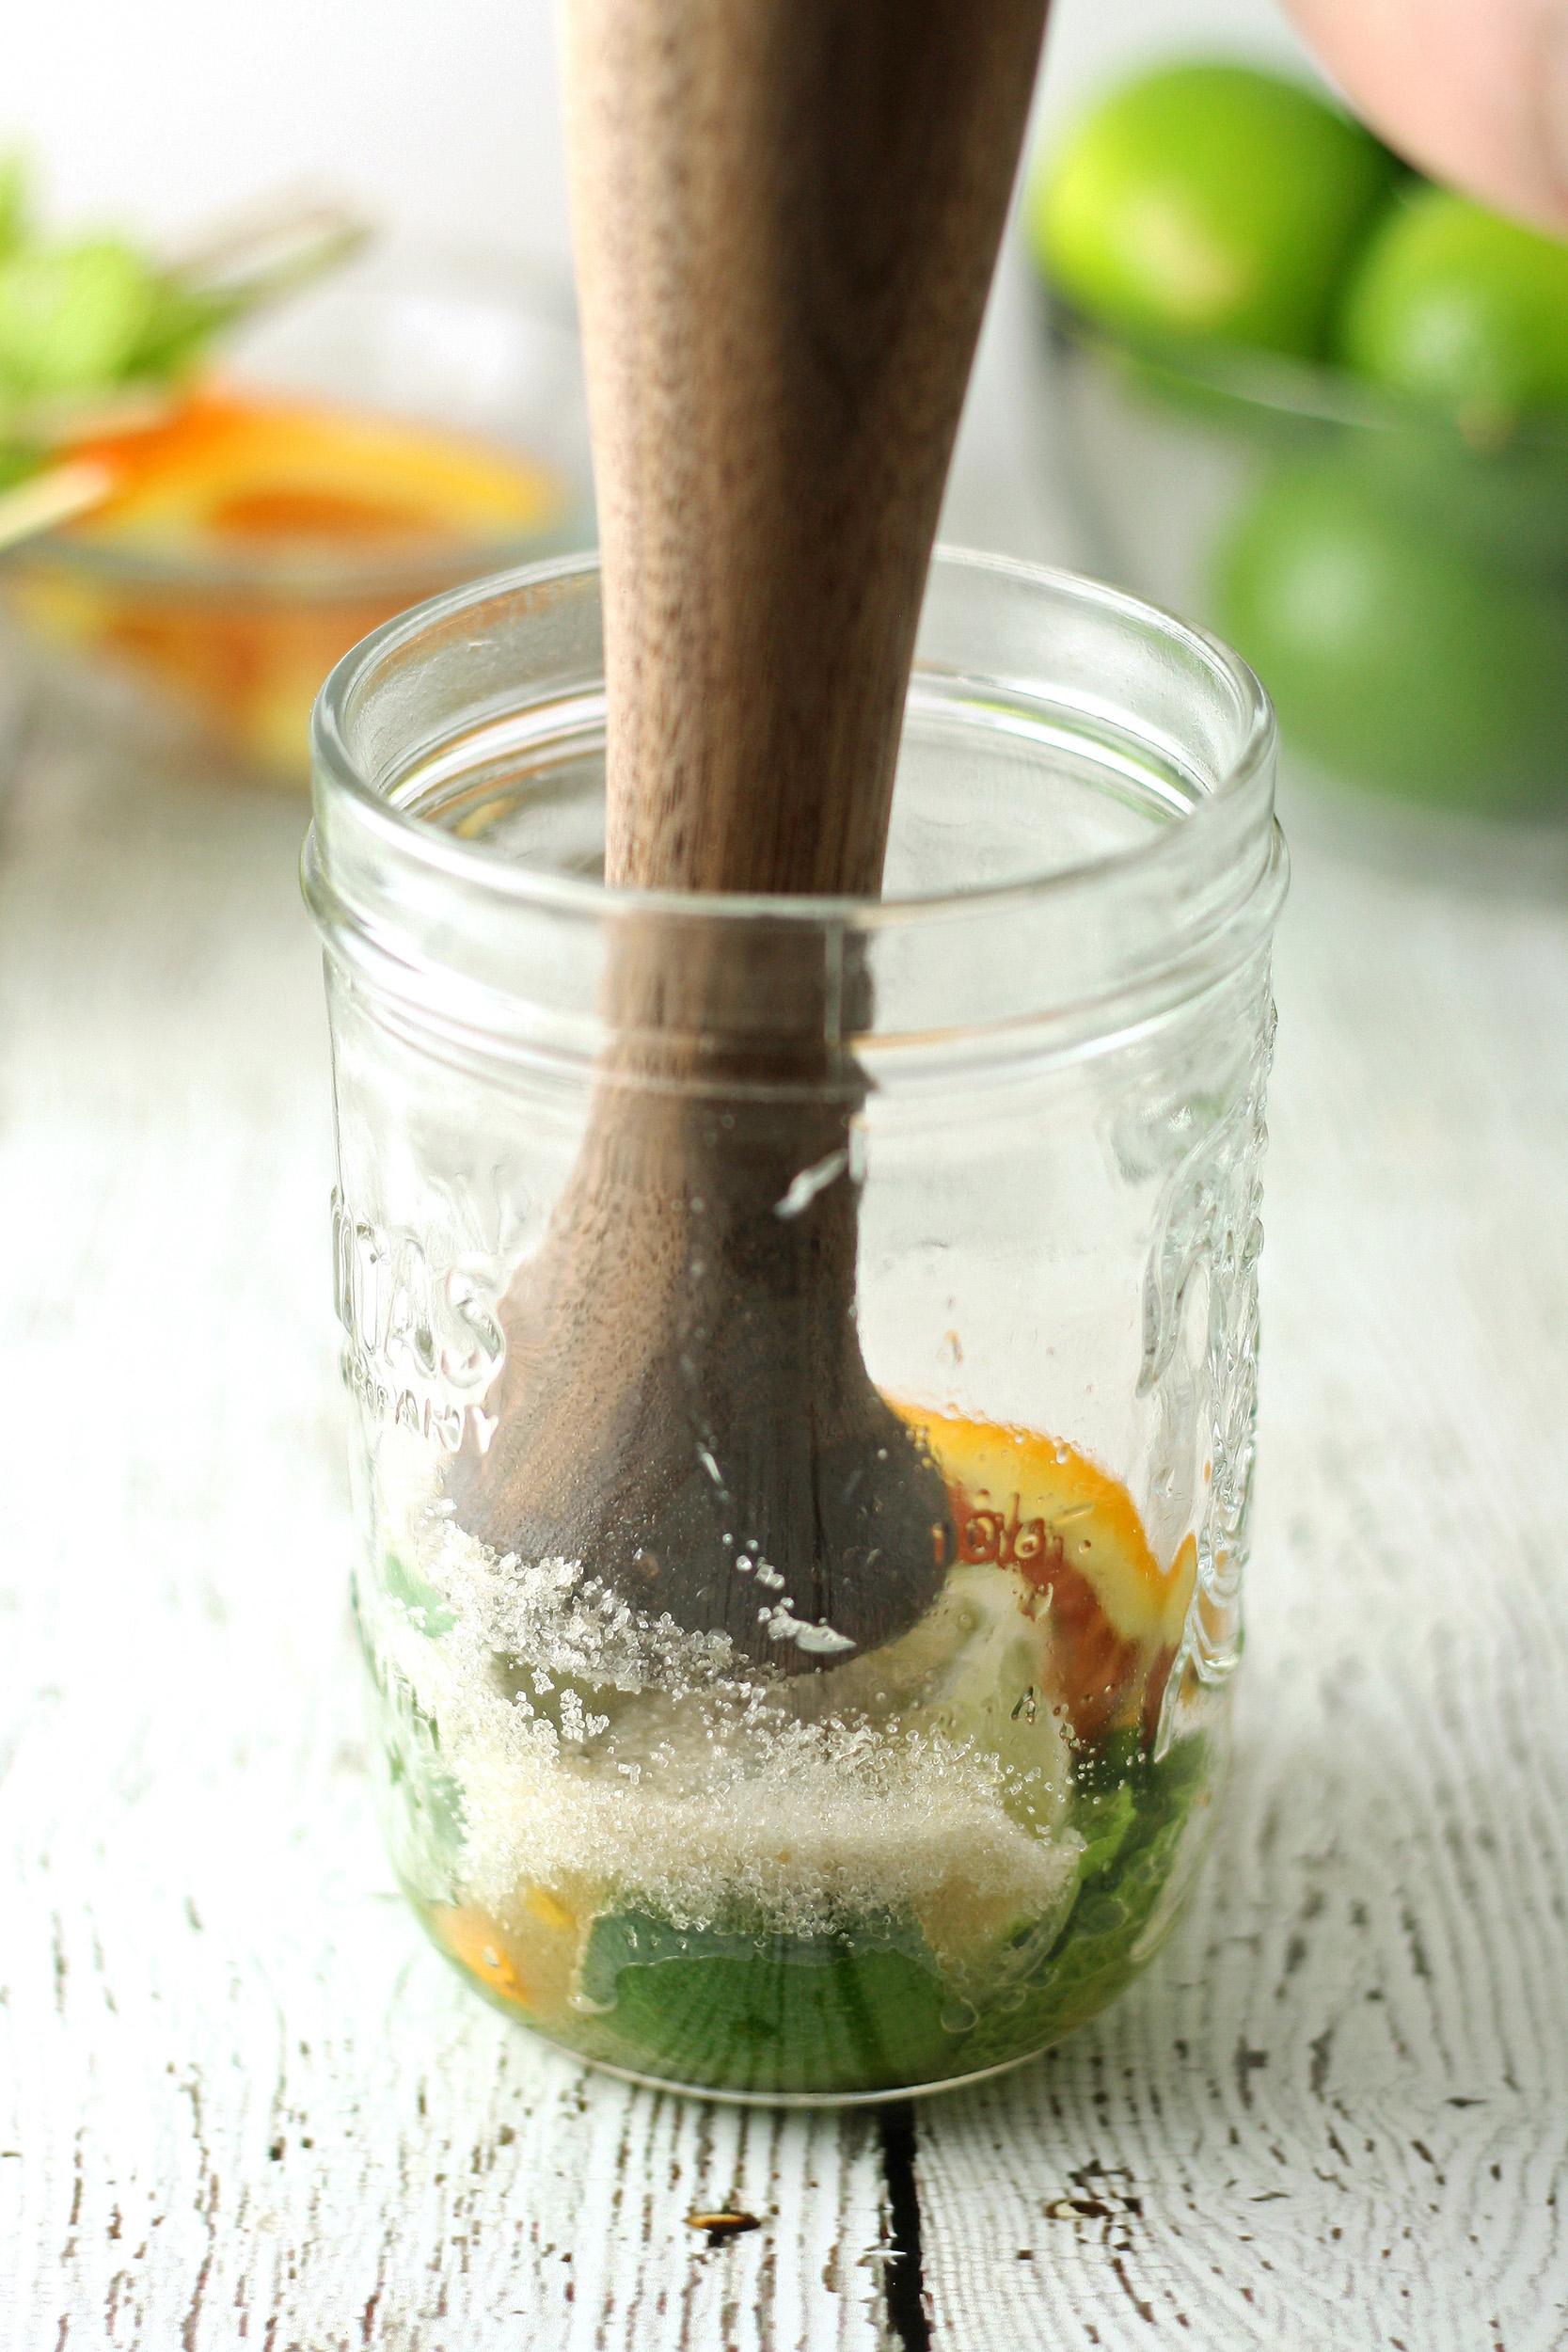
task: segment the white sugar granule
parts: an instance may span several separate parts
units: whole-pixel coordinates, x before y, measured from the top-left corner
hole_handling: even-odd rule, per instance
[[[994,1748],[958,1735],[942,1710],[876,1712],[871,1687],[895,1647],[831,1675],[792,1679],[739,1658],[723,1633],[697,1634],[639,1613],[562,1560],[531,1564],[498,1555],[458,1529],[421,1454],[402,1443],[383,1443],[377,1479],[382,1539],[454,1619],[436,1640],[409,1610],[384,1602],[371,1611],[370,1638],[439,1727],[442,1761],[461,1788],[467,1828],[463,1878],[473,1900],[503,1913],[526,1887],[588,1879],[604,1886],[606,1901],[645,1907],[688,1929],[743,1915],[796,1937],[823,1932],[879,1914],[914,1915],[938,1947],[1048,1914],[1071,1892],[1081,1841],[1059,1820],[1069,1767],[1061,1733],[1044,1718],[1033,1750],[1048,1759],[1029,1827],[1007,1809],[1008,1771]],[[984,1625],[984,1573],[972,1579],[980,1603],[956,1622],[990,1649],[978,1662],[990,1673],[1000,1643],[1023,1641],[1012,1605]],[[938,1620],[938,1611],[904,1640],[925,1672]]]

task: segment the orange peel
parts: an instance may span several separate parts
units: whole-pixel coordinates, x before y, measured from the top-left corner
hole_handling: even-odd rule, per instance
[[[899,1406],[899,1411],[928,1445],[947,1482],[960,1565],[993,1565],[1013,1570],[1049,1601],[1058,1698],[1083,1740],[1140,1720],[1150,1734],[1195,1589],[1197,1542],[1189,1533],[1167,1565],[1161,1565],[1148,1542],[1140,1515],[1126,1487],[1073,1448],[1056,1439],[1016,1428]]]

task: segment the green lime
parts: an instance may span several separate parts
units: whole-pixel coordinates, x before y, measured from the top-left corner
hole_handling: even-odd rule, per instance
[[[8,257],[22,246],[28,232],[28,192],[25,167],[21,157],[14,154],[0,155],[0,258]]]
[[[1276,705],[1287,741],[1327,769],[1363,785],[1433,803],[1483,808],[1543,806],[1568,799],[1568,596],[1550,594],[1500,571],[1420,526],[1354,463],[1334,455],[1291,466],[1276,474],[1243,513],[1217,559],[1213,581],[1216,623],[1258,671]]]
[[[1432,532],[1509,571],[1568,590],[1568,431],[1556,435],[1516,434],[1497,448],[1474,447],[1445,418],[1433,415],[1380,435],[1367,452],[1368,462],[1376,465],[1380,496],[1407,514],[1416,528]]]
[[[1371,135],[1295,83],[1240,66],[1186,64],[1161,70],[1118,90],[1088,114],[1035,178],[1027,200],[1027,230],[1039,269],[1071,302],[1096,320],[1136,334],[1259,346],[1312,358],[1323,352],[1344,269],[1391,190],[1400,167]]]
[[[1347,286],[1338,333],[1339,354],[1347,363],[1388,387],[1449,409],[1480,433],[1505,432],[1516,417],[1541,408],[1568,407],[1568,245],[1491,213],[1465,199],[1429,185],[1414,191],[1392,208],[1371,236]]]
[[[154,310],[156,280],[147,262],[126,246],[105,238],[59,248],[24,247],[0,264],[0,390],[21,399],[75,391],[115,382],[130,366]]]

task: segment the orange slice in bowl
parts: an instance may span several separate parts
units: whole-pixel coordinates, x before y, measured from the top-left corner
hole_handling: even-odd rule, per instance
[[[413,602],[502,562],[543,551],[576,528],[577,489],[560,473],[516,452],[429,425],[288,400],[203,390],[162,423],[81,444],[72,462],[105,473],[113,490],[86,518],[32,544],[8,570],[8,594],[32,627],[90,659],[108,658],[165,689],[256,770],[298,782],[306,778],[310,704],[332,665],[364,634]]]
[[[567,492],[558,474],[526,458],[457,434],[399,420],[312,404],[208,391],[187,401],[165,425],[85,446],[76,455],[103,461],[118,485],[113,494],[73,535],[103,544],[130,544],[161,554],[378,556],[427,543],[498,540],[551,530],[564,516]]]

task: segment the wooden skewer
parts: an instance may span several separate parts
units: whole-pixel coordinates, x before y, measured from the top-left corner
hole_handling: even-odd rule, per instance
[[[168,256],[167,276],[187,293],[230,295],[248,310],[289,293],[351,258],[366,245],[374,231],[368,219],[346,200],[317,188],[290,186],[211,224]]]
[[[567,137],[599,513],[609,716],[607,880],[635,889],[872,895],[879,889],[904,698],[937,514],[1032,91],[1045,8],[1040,0],[576,0],[567,19]],[[927,1608],[954,1553],[942,1479],[870,1382],[855,1331],[858,1185],[850,1145],[863,1084],[834,1028],[864,1018],[855,974],[835,1017],[816,936],[722,925],[694,951],[656,921],[629,926],[611,982],[613,1010],[626,1028],[550,1237],[502,1308],[509,1352],[492,1399],[493,1438],[459,1455],[450,1481],[461,1520],[505,1551],[568,1558],[646,1608],[799,1673],[898,1632]],[[746,1027],[761,993],[795,1015],[768,1040]]]
[[[8,548],[92,510],[111,495],[119,477],[111,466],[90,458],[55,465],[0,494],[0,551]]]

